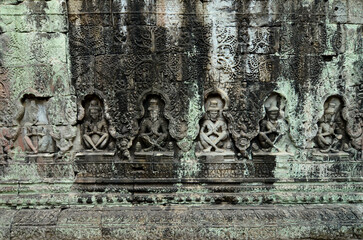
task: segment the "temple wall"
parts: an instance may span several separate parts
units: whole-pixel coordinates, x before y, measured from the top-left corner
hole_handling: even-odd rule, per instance
[[[362,239],[363,121],[363,38],[363,4],[361,0],[265,0],[234,1],[230,0],[91,0],[0,0],[0,209],[0,239],[34,238],[39,239],[123,239],[127,238],[192,239],[259,239]],[[181,231],[178,226],[194,230],[189,233]]]

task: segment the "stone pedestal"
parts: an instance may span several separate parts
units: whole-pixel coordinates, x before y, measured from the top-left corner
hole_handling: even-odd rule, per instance
[[[228,151],[220,153],[218,152],[198,152],[197,151],[196,156],[203,161],[208,162],[216,162],[223,161],[228,162],[235,161],[235,153],[231,151]]]
[[[350,161],[349,154],[345,152],[331,153],[323,153],[319,151],[317,151],[313,153],[313,156],[314,160],[325,161]]]
[[[53,153],[40,153],[36,154],[31,154],[25,155],[25,157],[29,162],[42,163],[52,163],[54,162],[55,154]]]
[[[286,152],[269,153],[260,151],[261,152],[254,152],[253,155],[253,161],[255,168],[255,177],[258,178],[275,178],[274,173],[276,166],[276,158],[278,157],[287,158],[293,155]]]
[[[89,178],[93,179],[98,178],[107,178],[112,176],[111,171],[112,173],[112,164],[114,161],[115,152],[106,152],[102,151],[98,152],[92,151],[86,151],[84,152],[80,152],[76,154],[75,166],[75,170],[77,173],[76,178],[76,182],[80,183],[85,182],[89,182]]]
[[[136,162],[140,162],[159,161],[163,161],[161,162],[169,161],[173,161],[174,154],[175,153],[171,151],[167,152],[151,151],[153,152],[135,152],[134,155],[134,161]]]

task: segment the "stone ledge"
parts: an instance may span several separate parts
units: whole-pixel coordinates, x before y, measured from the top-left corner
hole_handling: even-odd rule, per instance
[[[103,208],[92,208],[88,209],[72,208],[60,210],[32,210],[28,209],[18,210],[0,210],[0,216],[9,216],[1,219],[0,228],[0,236],[4,239],[27,239],[31,238],[42,239],[185,239],[363,239],[363,205],[331,205],[323,204],[321,205],[274,205],[245,206],[223,205],[193,206],[139,206]]]

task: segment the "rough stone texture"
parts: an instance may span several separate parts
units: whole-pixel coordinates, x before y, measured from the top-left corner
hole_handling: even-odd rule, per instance
[[[1,213],[7,215],[12,214],[14,224],[4,227],[7,234],[3,239],[348,239],[362,239],[362,222],[363,212],[361,207],[348,205],[330,206],[325,205],[313,206],[281,206],[263,205],[259,207],[220,206],[204,206],[187,207],[183,206],[154,206],[114,208],[86,209],[48,210],[2,210]]]
[[[359,0],[212,0],[68,0],[0,0],[0,208],[0,238],[9,239],[271,239],[363,239],[362,209],[363,150],[363,37],[363,2]]]

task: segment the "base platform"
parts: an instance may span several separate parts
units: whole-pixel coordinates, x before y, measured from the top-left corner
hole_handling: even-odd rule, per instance
[[[103,239],[262,239],[363,239],[363,205],[300,205],[288,206],[278,205],[242,206],[220,205],[196,206],[133,206],[101,208],[71,208],[35,210],[26,209],[22,210],[0,210],[0,239],[6,239]]]

